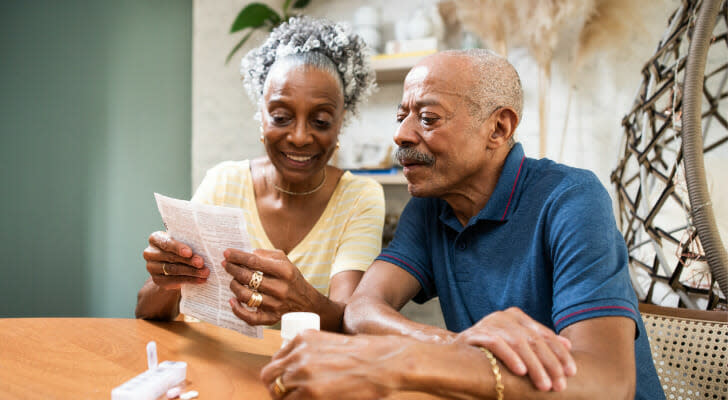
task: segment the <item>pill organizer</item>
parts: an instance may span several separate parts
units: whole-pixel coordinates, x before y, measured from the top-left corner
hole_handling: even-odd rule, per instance
[[[187,363],[179,361],[164,361],[155,368],[149,369],[112,390],[111,395],[111,400],[155,400],[169,390],[185,381],[186,377]]]

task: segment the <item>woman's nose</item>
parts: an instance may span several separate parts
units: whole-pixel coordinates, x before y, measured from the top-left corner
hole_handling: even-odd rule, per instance
[[[313,142],[313,137],[311,134],[305,121],[297,121],[296,125],[293,127],[292,131],[288,134],[287,138],[290,143],[297,147],[302,147],[309,144]]]

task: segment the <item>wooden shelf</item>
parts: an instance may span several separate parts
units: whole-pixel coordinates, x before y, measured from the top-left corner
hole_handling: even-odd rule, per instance
[[[407,185],[407,181],[403,173],[398,173],[396,174],[386,174],[378,175],[374,174],[370,176],[378,182],[383,185]]]
[[[377,173],[364,173],[351,171],[357,175],[369,177],[373,179],[383,185],[407,185],[407,181],[403,173],[399,172],[394,174],[384,173],[381,174]]]
[[[427,51],[411,53],[387,55],[379,55],[372,57],[371,63],[376,73],[377,82],[386,83],[402,82],[411,68],[428,55],[432,54],[436,51]]]

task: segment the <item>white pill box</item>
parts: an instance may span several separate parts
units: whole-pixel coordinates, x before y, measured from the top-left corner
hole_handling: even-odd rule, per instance
[[[111,400],[155,400],[173,387],[178,385],[185,381],[186,375],[187,363],[178,361],[164,361],[157,366],[157,368],[149,369],[117,387],[111,391]]]

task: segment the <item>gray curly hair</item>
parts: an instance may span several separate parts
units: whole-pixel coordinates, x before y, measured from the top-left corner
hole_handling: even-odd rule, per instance
[[[375,89],[375,74],[368,61],[369,49],[361,37],[355,34],[346,26],[325,20],[306,17],[294,17],[273,30],[266,41],[260,46],[248,52],[241,62],[240,72],[243,77],[245,87],[252,101],[261,105],[267,76],[275,63],[284,60],[296,64],[311,65],[334,74],[340,83],[344,96],[344,108],[352,115],[357,115],[359,106]]]

